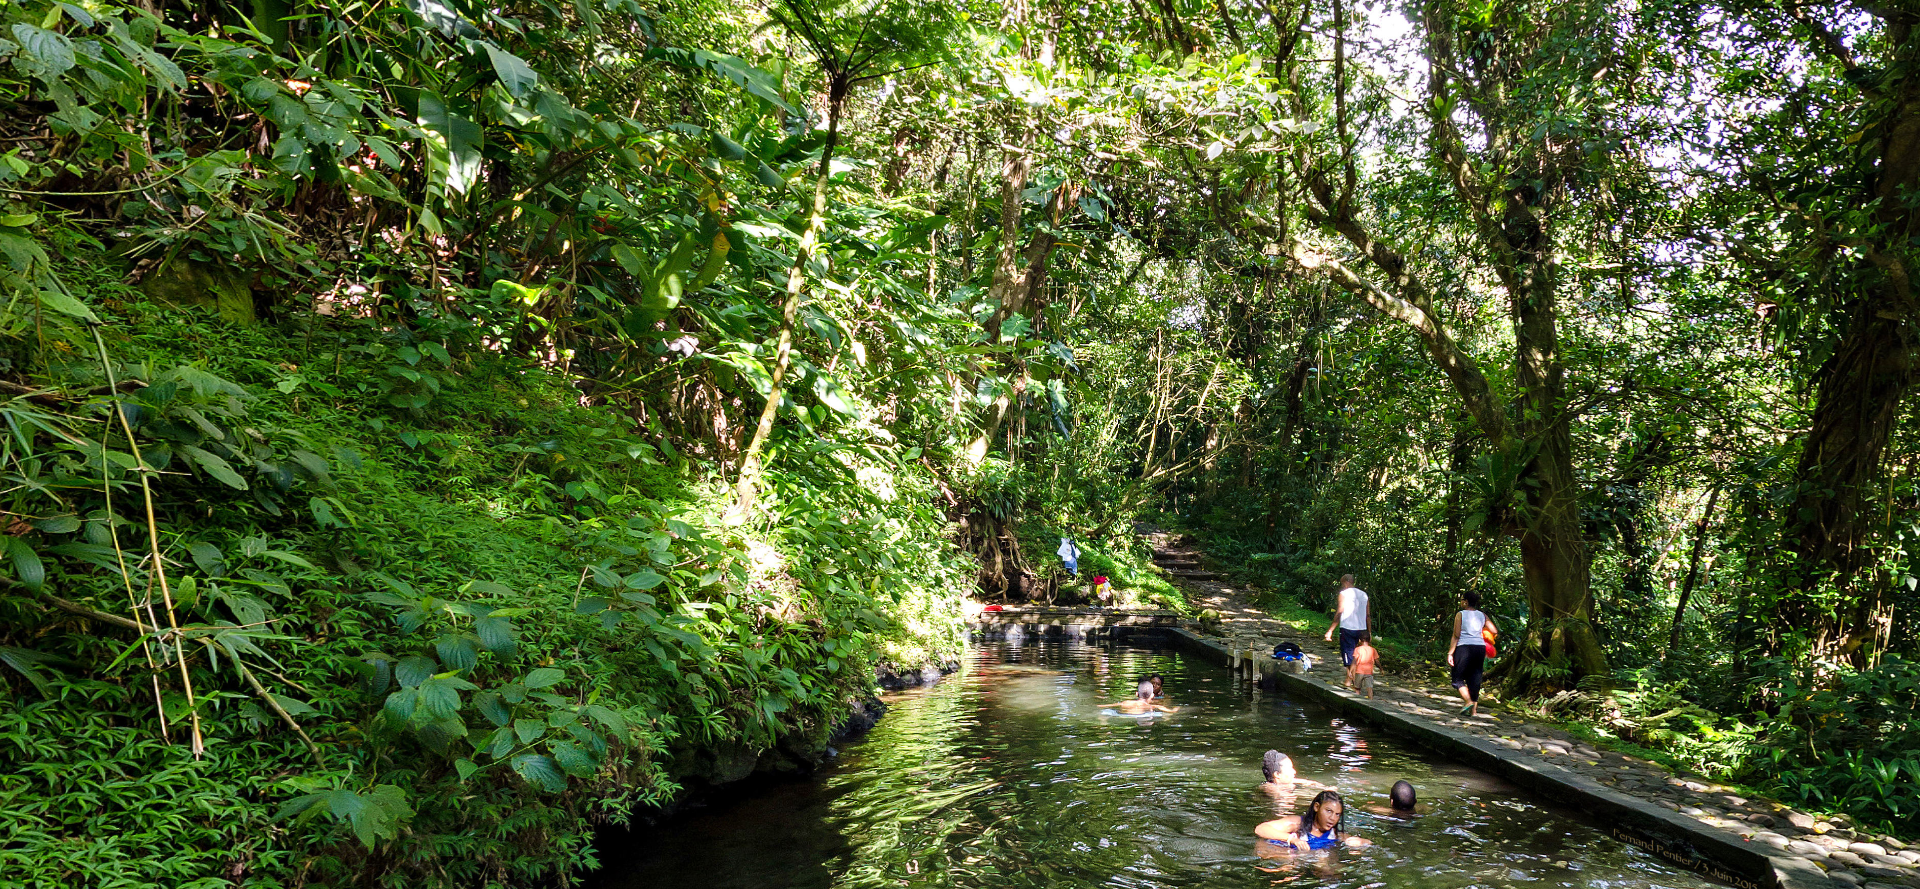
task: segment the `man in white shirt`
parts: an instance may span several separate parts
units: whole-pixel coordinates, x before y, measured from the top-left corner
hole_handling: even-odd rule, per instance
[[[1325,635],[1327,641],[1332,641],[1335,630],[1339,631],[1343,663],[1350,667],[1353,662],[1353,652],[1360,638],[1370,631],[1370,615],[1368,594],[1355,586],[1355,576],[1348,574],[1341,577],[1333,623]]]

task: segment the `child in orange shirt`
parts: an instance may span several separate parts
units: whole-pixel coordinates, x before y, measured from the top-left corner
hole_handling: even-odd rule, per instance
[[[1363,691],[1370,700],[1373,696],[1374,677],[1377,661],[1377,651],[1370,643],[1370,632],[1363,633],[1353,652],[1353,661],[1348,670],[1345,684],[1350,688]]]

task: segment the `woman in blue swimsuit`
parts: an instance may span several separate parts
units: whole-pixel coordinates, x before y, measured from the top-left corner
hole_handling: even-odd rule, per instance
[[[1316,795],[1310,803],[1306,813],[1298,816],[1288,816],[1256,825],[1255,834],[1266,844],[1294,851],[1321,850],[1343,845],[1354,849],[1368,845],[1370,841],[1345,834],[1343,820],[1343,800],[1335,790],[1325,790]]]

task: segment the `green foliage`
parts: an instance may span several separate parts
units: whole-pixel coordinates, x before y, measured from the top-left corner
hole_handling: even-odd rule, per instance
[[[1107,576],[1113,585],[1118,605],[1140,605],[1171,610],[1182,613],[1191,613],[1192,607],[1180,588],[1161,575],[1153,564],[1150,548],[1138,539],[1128,536],[1083,543],[1079,567],[1082,580],[1095,575]],[[1041,545],[1060,536],[1049,528],[1035,538],[1035,545]]]
[[[25,743],[10,793],[41,826],[22,853],[49,879],[110,872],[88,844],[104,826],[147,843],[112,866],[139,873],[163,858],[182,886],[239,868],[279,882],[302,870],[374,885],[416,881],[429,870],[453,880],[535,880],[581,867],[593,826],[675,793],[673,749],[739,741],[761,750],[790,737],[820,739],[869,683],[874,660],[919,658],[954,646],[964,561],[938,536],[944,520],[925,506],[925,472],[881,449],[860,457],[830,450],[775,475],[781,510],[765,538],[701,526],[719,499],[662,470],[655,449],[612,412],[582,405],[556,379],[455,338],[402,341],[361,322],[304,332],[305,364],[276,332],[211,325],[140,303],[108,349],[170,370],[154,375],[115,361],[146,387],[50,408],[22,399],[9,403],[8,471],[25,480],[7,508],[35,523],[13,542],[18,586],[0,596],[10,628],[0,640],[36,719],[48,710],[114,730],[78,746]],[[179,554],[169,572],[176,632],[123,633],[52,608],[36,588],[97,614],[125,614],[127,593],[113,534],[135,567],[146,543],[134,460],[123,436],[93,438],[116,409],[127,417],[146,463],[173,469],[152,479],[162,545]],[[132,795],[109,800],[56,776],[90,754],[106,769],[183,770],[239,814],[225,820],[246,842],[208,831],[155,842],[172,810]],[[394,371],[417,368],[441,381],[428,404],[395,401]],[[210,757],[197,763],[185,743],[197,720]],[[135,609],[151,626],[169,622],[163,602]],[[147,762],[114,758],[130,738],[140,738]],[[304,752],[289,719],[317,743],[317,762]]]
[[[1891,826],[1904,834],[1920,828],[1920,787],[1913,779],[1920,774],[1920,664],[1891,655],[1869,670],[1831,669],[1825,677],[1781,661],[1767,661],[1757,665],[1760,683],[1775,707],[1761,727],[1764,750],[1750,770],[1750,774],[1772,776],[1787,797],[1816,807]]]
[[[1782,793],[1905,824],[1914,759],[1905,684],[1920,560],[1911,379],[1874,374],[1920,363],[1841,360],[1912,352],[1910,153],[1887,141],[1910,130],[1910,51],[1883,10],[1781,12],[1764,4],[1422,3],[1403,41],[1380,45],[1387,10],[1348,6],[1207,12],[1101,1],[1069,9],[921,0],[492,5],[367,0],[302,8],[33,2],[0,10],[0,511],[0,680],[43,719],[85,738],[69,750],[32,741],[27,768],[0,785],[33,825],[24,865],[45,883],[148,870],[157,880],[456,885],[565,882],[590,862],[589,828],[670,796],[705,751],[819,741],[882,660],[906,664],[953,653],[961,598],[1031,575],[1054,584],[1053,539],[1070,535],[1127,600],[1188,609],[1128,531],[1140,516],[1190,531],[1285,618],[1314,631],[1332,580],[1351,571],[1374,593],[1384,652],[1418,670],[1465,587],[1516,628],[1507,679],[1561,687],[1597,727],[1723,776],[1783,773]],[[56,773],[124,766],[205,805],[198,821],[127,794],[106,805]],[[1540,532],[1592,575],[1556,570],[1592,624],[1540,596]],[[724,492],[764,444],[761,509],[727,517]],[[1634,670],[1607,709],[1599,658]],[[1592,626],[1584,661],[1541,640]],[[794,183],[817,170],[821,204]]]
[[[11,766],[0,778],[0,804],[6,805],[13,840],[0,850],[0,863],[9,881],[22,886],[159,884],[209,887],[229,884],[230,875],[285,886],[304,856],[300,846],[276,837],[272,808],[261,801],[278,794],[274,773],[300,767],[298,746],[243,730],[238,720],[215,725],[210,759],[196,761],[176,742],[161,738],[151,717],[127,718],[132,713],[151,714],[151,692],[146,688],[61,674],[51,682],[49,693],[23,695],[0,709],[0,742],[6,745]]]

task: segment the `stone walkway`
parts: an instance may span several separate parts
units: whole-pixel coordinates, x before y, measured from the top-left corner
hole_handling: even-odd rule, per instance
[[[1920,889],[1920,844],[1858,831],[1843,817],[1819,818],[1768,799],[1747,797],[1697,776],[1677,775],[1648,760],[1595,748],[1554,726],[1521,719],[1484,699],[1479,717],[1459,717],[1460,699],[1451,687],[1414,676],[1384,673],[1376,678],[1375,703],[1479,736],[1495,744],[1542,757],[1616,790],[1813,862],[1840,889]],[[1163,531],[1145,535],[1154,548],[1156,562],[1174,565],[1183,576],[1168,577],[1183,587],[1195,608],[1216,610],[1222,617],[1218,631],[1209,634],[1234,646],[1270,651],[1281,641],[1291,641],[1315,658],[1311,676],[1337,684],[1342,676],[1337,645],[1323,640],[1324,625],[1304,634],[1245,601],[1243,590],[1189,567],[1205,564],[1204,554]]]

